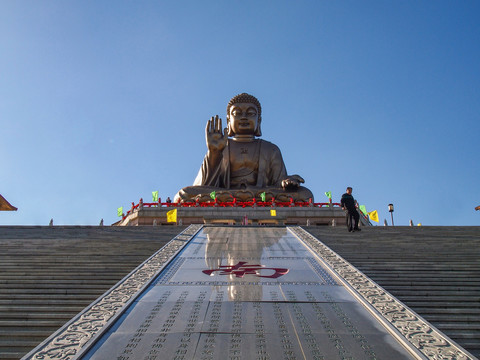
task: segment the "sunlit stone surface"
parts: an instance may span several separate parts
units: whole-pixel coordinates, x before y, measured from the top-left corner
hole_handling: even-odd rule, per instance
[[[408,359],[413,357],[338,281],[321,261],[299,240],[285,228],[212,228],[202,230],[122,317],[84,357],[88,359],[264,359],[340,359],[344,358],[367,359]]]

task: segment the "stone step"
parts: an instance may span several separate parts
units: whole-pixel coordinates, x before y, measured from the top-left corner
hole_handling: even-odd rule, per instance
[[[49,325],[36,326],[38,324],[31,323],[27,326],[22,326],[27,323],[25,321],[21,324],[17,325],[14,323],[10,322],[8,323],[2,324],[1,329],[1,333],[8,333],[15,337],[22,338],[28,338],[33,337],[40,336],[40,334],[44,334],[43,339],[45,339],[54,332],[59,329],[59,327],[56,322]],[[65,324],[63,322],[62,326]]]
[[[0,294],[0,300],[11,300],[13,304],[17,300],[25,300],[29,299],[38,300],[55,300],[68,301],[72,301],[76,302],[80,300],[87,300],[92,299],[92,295],[94,299],[105,292],[102,291],[98,291],[96,292],[91,292],[80,294],[66,294],[62,293],[54,294],[41,294],[43,293],[34,294],[26,293]]]
[[[24,296],[14,299],[10,298],[0,299],[0,306],[5,305],[21,305],[23,304],[28,306],[41,305],[39,306],[50,305],[59,306],[63,304],[73,305],[73,304],[84,307],[88,305],[96,299],[96,298],[92,300],[91,297],[87,297],[80,299],[77,297],[70,297],[68,302],[64,299],[56,297],[45,298],[37,296],[29,297]]]
[[[6,288],[10,286],[15,286],[19,284],[26,285],[33,285],[31,286],[39,285],[43,286],[45,284],[53,285],[57,286],[69,286],[73,282],[77,285],[100,285],[111,284],[113,280],[106,279],[102,276],[101,278],[85,278],[73,279],[70,277],[67,279],[54,279],[56,278],[48,279],[36,279],[33,275],[29,278],[23,277],[11,277],[11,280],[0,278],[0,288]]]
[[[18,339],[11,337],[13,338],[8,339],[0,338],[0,347],[7,350],[8,351],[13,351],[11,352],[22,350],[25,348],[30,348],[37,345],[37,341],[32,339]]]
[[[67,273],[72,272],[79,274],[85,274],[94,275],[98,272],[106,273],[110,273],[127,268],[135,268],[138,263],[126,263],[126,262],[120,265],[111,265],[88,263],[88,267],[85,269],[85,263],[81,264],[76,267],[68,263],[55,265],[51,264],[47,266],[46,264],[35,264],[29,263],[29,265],[12,267],[2,266],[2,270],[3,269],[10,271],[14,274],[23,275],[28,275],[30,271],[34,271],[40,274],[46,273],[47,274],[53,271],[61,269]]]
[[[29,351],[25,349],[30,349],[30,347],[24,347],[26,348],[19,351],[13,351],[6,349],[0,348],[2,358],[1,356],[1,359],[4,360],[17,360],[23,357]]]
[[[42,304],[36,305],[28,303],[24,305],[18,304],[0,305],[0,313],[13,312],[43,313],[41,312],[49,313],[53,313],[56,311],[78,312],[79,305],[70,305],[72,306],[65,305],[60,309],[54,304],[48,305]],[[1,328],[0,331],[1,333]]]
[[[462,309],[467,312],[469,309],[478,308],[473,305],[478,305],[478,302],[473,299],[464,299],[466,300],[461,302],[455,301],[446,301],[439,299],[429,299],[426,301],[421,300],[414,297],[410,297],[409,300],[410,307],[420,308],[424,307],[425,308],[432,308],[430,307],[441,309],[445,308],[452,309]]]
[[[31,337],[40,336],[45,333],[45,329],[25,328],[20,328],[16,327],[14,328],[0,328],[0,337],[8,337],[14,335],[23,336],[27,336]]]
[[[477,339],[480,335],[480,331],[476,332],[467,331],[453,330],[449,330],[449,337],[456,341],[459,339],[465,340],[469,340],[469,339],[473,340]],[[439,330],[443,331],[446,329],[438,328]]]
[[[4,289],[0,289],[0,299],[3,295],[12,296],[16,296],[19,294],[38,294],[42,295],[55,294],[63,294],[67,295],[72,294],[78,294],[103,293],[105,286],[87,286],[70,286],[66,287],[62,286],[57,288],[51,286],[37,287],[25,287],[21,286],[10,288]]]
[[[406,277],[399,274],[392,275],[375,272],[371,278],[376,280],[374,281],[387,281],[391,284],[400,284],[420,286],[462,286],[468,287],[472,286],[476,287],[480,286],[480,282],[476,279],[471,279],[467,278],[458,280],[455,278],[450,279],[446,278],[426,278],[415,276]]]
[[[58,320],[56,319],[68,320],[75,316],[78,312],[72,311],[74,312],[56,312],[40,313],[36,312],[32,313],[20,312],[0,312],[0,319],[7,321],[23,321],[46,320]]]
[[[423,314],[435,313],[440,314],[462,314],[479,315],[480,317],[480,308],[474,309],[470,308],[464,309],[466,308],[438,308],[433,306],[429,307],[419,307],[415,306],[415,311]],[[479,327],[480,329],[480,324]]]
[[[426,297],[425,296],[421,297],[416,296],[415,294],[405,295],[402,293],[398,293],[393,295],[403,302],[408,306],[414,307],[417,304],[422,304],[428,302],[433,306],[437,306],[441,307],[445,304],[454,304],[455,307],[460,307],[467,308],[478,305],[479,299],[475,297],[464,298],[460,297],[443,297],[438,294],[436,296]]]
[[[453,300],[462,301],[465,296],[470,296],[469,302],[476,302],[480,301],[480,294],[476,291],[468,291],[458,292],[453,290],[449,291],[448,289],[443,291],[430,289],[416,290],[400,289],[397,296],[401,296],[403,298],[407,298],[410,296],[415,296],[417,299],[425,301],[432,297],[439,299],[453,301]],[[395,292],[395,289],[388,286],[383,286],[386,290],[391,292]]]
[[[52,319],[48,320],[43,319],[41,320],[18,320],[20,321],[12,320],[6,320],[0,319],[0,327],[13,328],[29,327],[34,328],[46,328],[44,327],[52,328],[59,327],[59,324],[62,325],[66,322],[65,321]]]
[[[436,325],[440,328],[444,329],[459,330],[476,332],[480,331],[480,325],[478,322],[472,323],[457,323],[447,322],[443,323],[438,321]]]
[[[1,277],[5,284],[25,281],[25,280],[35,282],[35,279],[37,279],[41,276],[42,282],[52,282],[59,281],[60,283],[67,282],[80,282],[78,283],[86,282],[90,279],[95,283],[96,281],[101,282],[110,283],[118,279],[118,271],[115,272],[103,273],[100,274],[97,272],[90,274],[72,274],[62,273],[64,274],[51,273],[41,274],[35,275],[33,271],[27,274],[20,274],[20,275],[12,273]],[[132,270],[134,269],[125,269],[121,271],[123,272]]]
[[[476,314],[460,314],[458,313],[453,315],[451,314],[445,314],[431,313],[429,314],[422,314],[422,317],[433,323],[439,323],[449,321],[449,322],[460,323],[467,323],[478,322],[478,315]]]
[[[464,347],[470,351],[476,358],[479,358],[480,350],[480,346],[478,346],[478,338],[476,339],[466,339],[465,341],[461,341],[463,347]]]

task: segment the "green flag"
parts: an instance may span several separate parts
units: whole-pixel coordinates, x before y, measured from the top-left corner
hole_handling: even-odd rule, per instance
[[[123,216],[123,207],[119,207],[118,209],[117,207],[117,216],[119,216],[119,217]]]
[[[331,199],[332,198],[331,191],[327,191],[326,193],[325,191],[325,195],[327,196],[327,198]]]
[[[260,195],[262,201],[265,202],[266,197],[266,193],[264,192],[263,191]]]
[[[210,194],[210,197],[214,200],[215,200],[216,194],[215,190],[214,192],[213,190]]]
[[[360,205],[359,208],[361,212],[365,215],[367,215],[367,213],[366,206],[364,205]]]
[[[159,192],[157,191],[153,191],[152,194],[152,201],[154,202],[158,202],[159,194]]]

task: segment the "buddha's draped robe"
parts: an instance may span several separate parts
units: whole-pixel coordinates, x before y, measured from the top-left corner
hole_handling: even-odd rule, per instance
[[[232,174],[231,169],[230,143],[235,140],[228,139],[227,144],[223,150],[221,160],[210,169],[206,156],[204,159],[202,165],[194,182],[194,186],[208,186],[227,189],[234,188],[242,188],[242,177],[246,179],[245,187],[253,186],[260,188],[265,188],[272,187],[281,188],[281,183],[287,176],[286,168],[279,148],[276,145],[261,139],[254,139],[256,147],[254,158],[258,159],[257,164],[255,169],[238,169],[235,174]],[[256,181],[254,180],[256,171]],[[252,184],[252,178],[255,183]]]

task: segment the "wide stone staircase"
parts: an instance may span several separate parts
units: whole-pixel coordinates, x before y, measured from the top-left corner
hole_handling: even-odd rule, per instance
[[[185,228],[172,226],[108,227],[90,227],[68,226],[40,227],[0,226],[0,359],[19,359],[64,324]],[[480,357],[480,227],[364,227],[362,232],[348,233],[345,227],[313,226],[305,228],[331,248],[475,356]]]
[[[480,227],[363,227],[361,232],[348,233],[345,227],[304,227],[312,234],[432,324],[474,355],[480,358]]]
[[[68,321],[85,307],[114,285],[177,234],[185,227],[164,226],[160,227],[81,227],[77,226],[33,227],[9,227],[1,226],[0,234],[0,359],[19,359]]]

